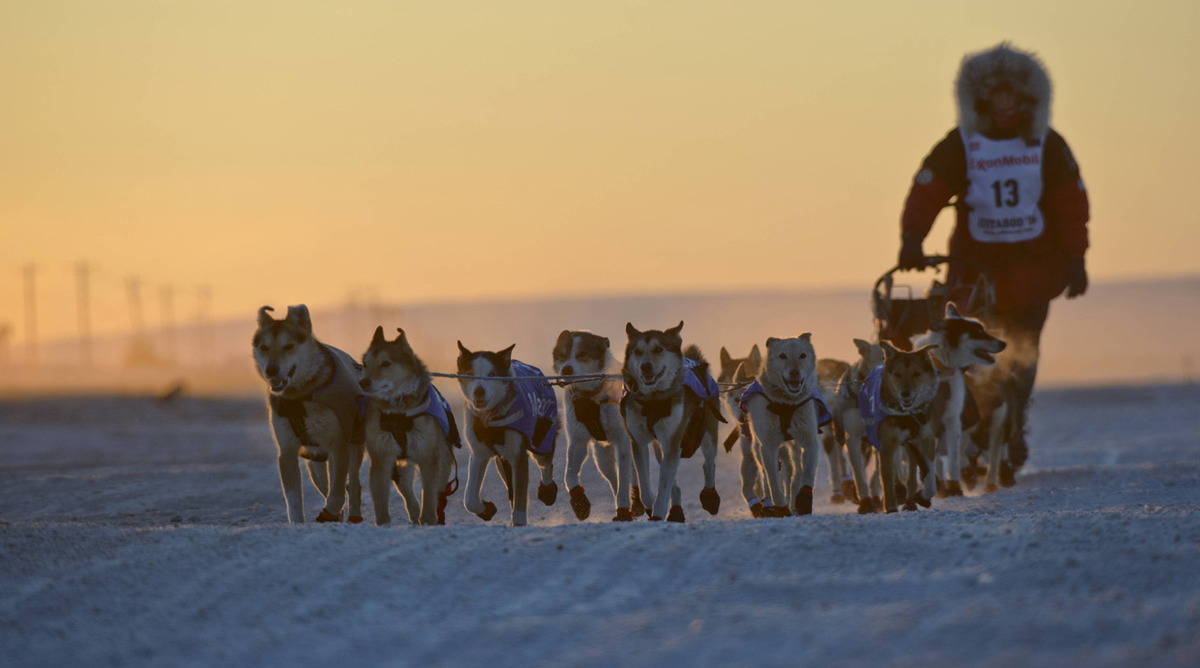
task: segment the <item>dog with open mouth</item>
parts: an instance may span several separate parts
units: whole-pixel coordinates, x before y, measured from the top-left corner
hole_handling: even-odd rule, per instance
[[[764,517],[781,517],[812,514],[813,489],[821,446],[818,431],[833,420],[819,387],[816,355],[811,342],[811,332],[794,338],[769,338],[766,342],[766,359],[758,379],[743,392],[740,401],[741,414],[754,436],[762,476],[768,482],[762,512]]]
[[[565,479],[572,509],[578,520],[586,520],[590,515],[591,503],[579,479],[581,468],[587,457],[590,443],[592,457],[599,471],[611,488],[616,506],[613,521],[632,521],[633,517],[645,512],[639,497],[635,508],[631,505],[632,483],[632,453],[628,434],[620,410],[622,383],[615,379],[598,379],[570,383],[565,390],[567,459]],[[619,364],[611,353],[609,339],[587,331],[564,330],[559,336],[552,352],[554,367],[558,375],[599,375],[616,371]]]
[[[304,513],[299,458],[306,458],[310,479],[326,500],[316,522],[339,522],[349,492],[348,522],[361,523],[361,483],[359,477],[364,451],[363,419],[367,402],[359,387],[361,369],[351,356],[338,349],[320,342],[314,337],[310,313],[305,305],[289,306],[286,318],[276,320],[271,316],[272,308],[266,305],[259,309],[257,326],[252,341],[257,370],[269,387],[270,422],[279,452],[278,463],[289,522],[304,523]]]
[[[458,374],[471,377],[459,380],[466,404],[466,435],[471,452],[464,506],[469,511],[488,522],[496,513],[495,503],[481,500],[481,489],[488,462],[494,461],[508,492],[512,512],[511,517],[512,526],[523,526],[528,522],[529,456],[533,458],[542,473],[537,492],[538,499],[548,507],[556,501],[558,488],[553,475],[553,458],[559,427],[557,398],[552,387],[539,369],[511,357],[515,344],[500,351],[470,351],[459,341]]]
[[[392,341],[387,340],[382,327],[378,327],[363,358],[363,377],[359,385],[371,400],[365,423],[366,448],[371,460],[368,477],[377,526],[390,523],[389,498],[389,481],[393,482],[404,501],[409,519],[413,524],[428,525],[445,524],[445,510],[448,498],[457,489],[457,475],[451,483],[452,470],[457,471],[454,449],[462,447],[460,434],[448,402],[433,384],[426,366],[414,352],[403,329],[397,329],[399,335]],[[419,501],[413,488],[417,473],[421,477],[421,495]]]
[[[620,406],[630,435],[636,474],[652,521],[685,522],[685,517],[681,503],[681,491],[675,482],[681,458],[689,458],[698,450],[703,451],[705,484],[700,496],[702,507],[711,514],[718,514],[720,498],[715,488],[718,422],[726,422],[720,411],[718,386],[708,371],[708,363],[695,345],[683,349],[680,324],[666,330],[639,331],[629,322],[626,326],[627,339],[623,368],[626,390]],[[649,451],[652,446],[659,462],[658,482],[652,495],[649,486]]]

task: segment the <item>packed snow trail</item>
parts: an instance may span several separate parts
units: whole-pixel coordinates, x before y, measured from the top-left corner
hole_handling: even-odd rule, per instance
[[[365,665],[638,666],[942,665],[947,664],[1078,666],[1197,665],[1200,654],[1200,388],[1057,390],[1037,395],[1031,464],[1017,487],[992,495],[935,501],[934,509],[891,516],[857,516],[850,505],[829,506],[824,462],[813,517],[752,521],[737,494],[737,457],[720,453],[721,514],[712,519],[699,508],[700,461],[688,460],[680,468],[688,524],[611,524],[611,496],[589,461],[583,478],[594,506],[590,521],[577,523],[563,497],[552,509],[532,501],[529,527],[515,529],[476,519],[452,496],[447,527],[287,525],[262,401],[185,401],[163,405],[150,400],[105,398],[0,402],[0,648],[6,665],[304,665],[351,660]],[[490,474],[484,493],[503,507],[503,490]],[[306,517],[319,511],[319,494],[306,486]]]

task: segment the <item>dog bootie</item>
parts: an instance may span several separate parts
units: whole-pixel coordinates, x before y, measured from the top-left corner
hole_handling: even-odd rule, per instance
[[[945,497],[962,497],[964,494],[961,484],[957,481],[950,481],[946,484],[945,493]]]
[[[852,480],[843,480],[841,484],[841,492],[845,499],[851,503],[860,503],[860,501],[855,484]]]
[[[995,493],[999,491],[999,487],[997,485],[989,483],[984,487],[984,493],[987,494]]]
[[[556,482],[552,482],[548,484],[539,484],[537,492],[537,498],[546,506],[552,506],[555,502],[557,497],[558,487]]]
[[[590,515],[591,504],[582,486],[575,486],[569,490],[570,505],[575,515],[579,521],[587,520]]]
[[[896,482],[894,489],[895,489],[895,494],[897,499],[906,499],[908,495],[907,494],[907,486],[900,482]]]
[[[633,522],[633,515],[629,509],[623,508],[617,508],[616,512],[616,516],[612,518],[612,522]]]
[[[904,511],[914,511],[918,510],[918,504],[911,498],[906,501],[902,507]]]
[[[681,506],[676,505],[671,507],[666,519],[668,522],[685,523],[685,518],[683,510]]]
[[[870,498],[866,498],[861,500],[858,505],[857,511],[859,515],[871,514],[877,511],[876,510]]]
[[[919,506],[927,509],[931,507],[931,500],[924,497],[922,493],[918,492],[911,500],[915,502]]]
[[[1016,484],[1015,477],[1015,469],[1013,464],[1008,461],[1002,461],[1000,466],[999,477],[999,484],[1003,487],[1012,487]]]
[[[978,475],[976,467],[972,464],[971,464],[961,469],[961,483],[963,487],[968,490],[972,490],[976,487],[978,479]]]
[[[750,514],[755,518],[761,518],[765,517],[763,504],[756,499],[753,499],[749,506]]]
[[[485,503],[485,509],[476,515],[485,521],[490,521],[495,516],[497,509],[494,503],[489,501]]]
[[[935,495],[935,498],[941,499],[947,496],[946,486],[940,478],[936,482],[937,491]]]
[[[638,486],[631,486],[631,504],[630,511],[635,516],[640,516],[644,514],[648,515],[649,511],[643,504],[640,494],[640,490]]]
[[[786,506],[766,506],[764,509],[764,516],[770,518],[783,518],[792,516],[791,510]]]
[[[704,488],[700,493],[699,497],[702,508],[711,515],[717,516],[721,500],[719,494],[715,488]]]
[[[359,524],[363,522],[363,516],[348,516],[347,521],[351,524]]]
[[[843,504],[846,500],[844,496],[839,492],[835,492],[831,495],[829,500],[831,504]]]
[[[340,522],[340,516],[332,514],[323,509],[314,520],[319,523]]]
[[[813,493],[812,487],[804,486],[798,492],[795,499],[795,505],[798,515],[812,515]]]

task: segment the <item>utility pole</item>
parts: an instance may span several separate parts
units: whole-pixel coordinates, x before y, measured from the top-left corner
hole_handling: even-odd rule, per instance
[[[77,309],[80,343],[80,355],[82,364],[89,369],[94,364],[90,317],[90,298],[89,281],[91,268],[85,260],[76,264],[77,292]]]
[[[36,366],[38,362],[38,357],[36,311],[36,266],[31,263],[23,267],[26,331],[27,361],[32,366]]]
[[[197,347],[201,366],[207,366],[213,364],[213,337],[210,323],[212,303],[212,291],[210,285],[204,284],[197,291]]]
[[[165,344],[165,355],[168,361],[173,364],[178,364],[178,353],[173,308],[174,291],[172,286],[163,284],[160,288],[160,314]]]

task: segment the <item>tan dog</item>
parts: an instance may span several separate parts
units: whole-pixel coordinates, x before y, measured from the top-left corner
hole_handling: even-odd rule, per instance
[[[740,443],[742,495],[754,517],[762,517],[763,504],[761,500],[765,498],[765,488],[761,477],[756,452],[756,445],[751,431],[738,424],[724,441],[725,451],[731,453],[734,443]],[[720,372],[717,379],[719,383],[743,383],[748,384],[757,378],[762,362],[762,358],[759,347],[755,344],[746,358],[733,358],[723,346],[720,351]],[[738,416],[742,413],[739,404],[742,391],[723,393],[723,400],[731,415]]]

